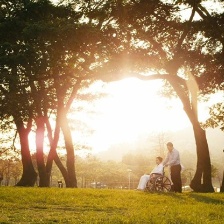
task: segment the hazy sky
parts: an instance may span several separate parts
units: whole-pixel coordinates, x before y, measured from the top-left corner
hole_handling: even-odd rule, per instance
[[[93,134],[87,137],[84,132],[74,136],[74,139],[79,139],[92,146],[94,151],[99,151],[106,150],[113,144],[124,142],[130,142],[136,140],[141,135],[149,134],[157,132],[177,131],[185,128],[191,125],[183,109],[182,104],[179,99],[168,99],[158,94],[163,82],[158,80],[150,81],[141,81],[137,79],[126,79],[121,81],[104,84],[100,82],[96,83],[90,89],[91,91],[96,90],[108,93],[107,97],[88,103],[88,106],[94,110],[97,114],[91,115],[81,112],[73,115],[78,118],[84,120],[95,130]],[[203,120],[208,117],[208,105],[211,105],[211,101],[206,103],[200,104],[199,109],[199,119]],[[212,98],[213,103],[214,102],[221,99],[221,95]]]

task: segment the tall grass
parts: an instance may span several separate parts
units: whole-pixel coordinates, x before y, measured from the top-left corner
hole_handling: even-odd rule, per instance
[[[36,223],[34,224],[45,223],[49,224],[58,223],[92,223],[109,223],[113,224],[130,223],[134,224],[139,223],[143,224],[147,223],[166,224],[164,223],[175,224],[207,224],[205,223],[219,224],[224,223],[224,194],[217,193],[209,194],[186,193],[180,194],[169,193],[163,194],[151,194],[137,191],[125,190],[112,190],[104,189],[100,190],[92,189],[36,188],[0,187],[0,223],[11,223]]]

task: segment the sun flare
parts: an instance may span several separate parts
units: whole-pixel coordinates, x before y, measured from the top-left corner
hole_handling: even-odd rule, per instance
[[[157,80],[147,82],[132,78],[107,84],[104,90],[110,95],[94,103],[94,109],[100,114],[90,122],[95,131],[90,140],[94,150],[98,151],[105,150],[112,144],[124,142],[131,142],[138,138],[141,134],[148,135],[153,132],[174,131],[181,129],[189,125],[188,119],[183,110],[181,102],[177,99],[167,99],[158,94],[158,92],[162,86],[162,82]]]

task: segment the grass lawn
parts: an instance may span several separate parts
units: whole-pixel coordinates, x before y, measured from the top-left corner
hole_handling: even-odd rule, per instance
[[[58,223],[86,223],[109,223],[113,224],[120,223],[130,223],[134,224],[155,223],[161,224],[170,223],[186,224],[188,223],[197,224],[215,223],[220,224],[224,223],[224,194],[218,193],[207,194],[189,193],[176,194],[174,193],[159,194],[155,193],[153,194],[130,190],[87,189],[43,188],[29,188],[7,187],[0,187],[0,223],[11,223],[36,223],[34,224],[45,223],[49,224]]]

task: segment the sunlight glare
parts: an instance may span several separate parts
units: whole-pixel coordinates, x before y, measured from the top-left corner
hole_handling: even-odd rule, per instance
[[[175,131],[183,128],[190,124],[183,110],[181,102],[177,99],[170,100],[170,99],[163,98],[157,94],[162,85],[162,82],[157,80],[147,82],[132,78],[130,78],[117,82],[109,83],[106,88],[110,96],[100,100],[94,105],[95,110],[100,112],[100,116],[92,121],[92,126],[95,127],[95,132],[92,137],[91,143],[94,149],[98,151],[105,150],[112,144],[124,142],[131,142],[136,140],[140,135],[145,134],[149,135],[154,131],[160,132],[165,131]]]

